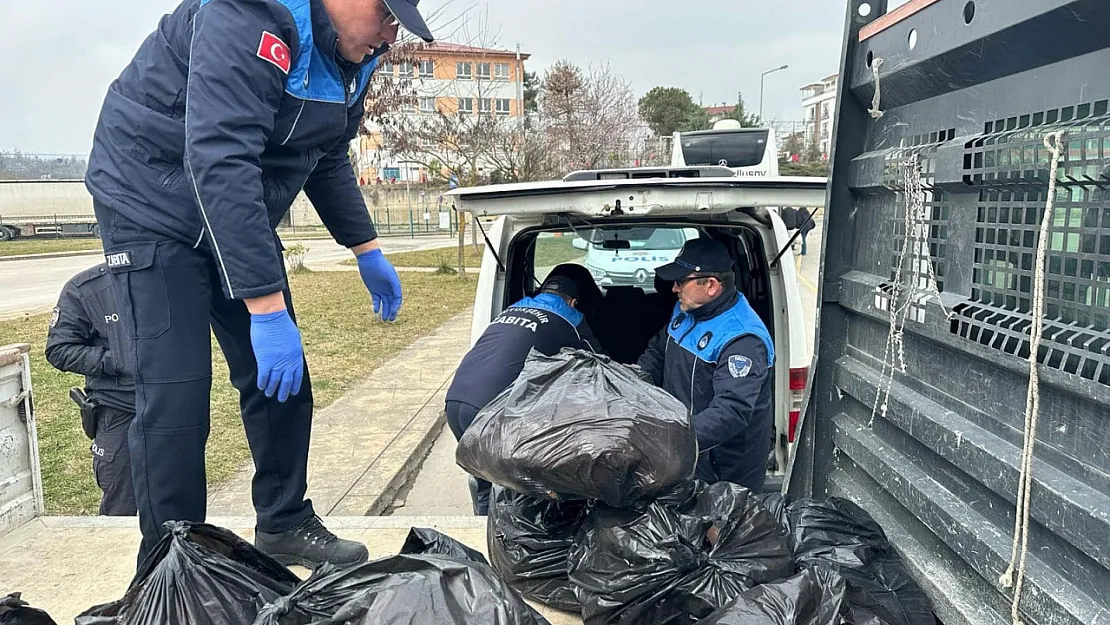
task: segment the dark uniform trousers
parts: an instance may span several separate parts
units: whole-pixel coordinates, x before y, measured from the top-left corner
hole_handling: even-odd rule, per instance
[[[305,496],[313,396],[306,362],[301,392],[282,403],[267,397],[256,387],[257,367],[250,336],[250,315],[243,301],[226,298],[215,260],[202,243],[194,245],[153,233],[123,219],[108,207],[94,203],[113,287],[135,365],[136,413],[128,435],[142,540],[139,562],[153,549],[167,520],[203,521],[206,516],[205,447],[210,427],[210,391],[212,383],[210,327],[228,362],[231,382],[240,393],[240,409],[255,468],[252,489],[258,531],[285,532],[315,512]],[[290,316],[294,316],[289,290],[284,293]]]
[[[461,439],[463,435],[481,410],[470,404],[458,401],[445,401],[445,414],[447,423],[457,441]],[[490,496],[492,484],[486,480],[472,476],[468,480],[472,498],[473,511],[476,516],[488,516]]]
[[[133,419],[133,413],[101,405],[97,409],[97,423],[96,436],[90,447],[93,460],[93,469],[95,480],[102,493],[99,514],[109,516],[134,516],[137,512],[137,504],[133,488],[132,469],[128,444],[128,431]]]

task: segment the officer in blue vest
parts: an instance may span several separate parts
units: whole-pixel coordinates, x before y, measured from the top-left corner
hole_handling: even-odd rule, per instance
[[[162,20],[107,92],[95,132],[86,179],[101,231],[107,265],[135,369],[136,414],[128,435],[141,531],[140,561],[153,548],[167,520],[204,520],[206,511],[205,444],[209,432],[210,328],[215,333],[229,366],[254,462],[253,503],[257,514],[255,545],[284,563],[314,567],[322,563],[352,564],[368,558],[364,544],[339,539],[322,525],[305,493],[312,406],[311,386],[275,229],[302,188],[335,241],[353,251],[376,314],[386,321],[394,320],[403,301],[396,271],[385,259],[348,158],[348,146],[363,120],[365,91],[381,56],[396,39],[399,25],[428,42],[433,39],[413,0],[186,0]]]
[[[653,382],[683,402],[691,413],[699,445],[696,477],[709,482],[724,481],[740,484],[758,493],[762,490],[772,435],[773,414],[771,370],[775,360],[774,343],[765,325],[736,287],[732,260],[724,246],[711,238],[699,238],[688,241],[674,261],[655,269],[660,280],[672,283],[678,298],[669,324],[652,340],[637,364],[652,376]]]
[[[460,363],[446,395],[445,413],[447,422],[456,440],[460,440],[480,411],[514,382],[521,372],[532,349],[549,356],[556,354],[563,348],[588,350],[597,353],[604,353],[583,315],[576,307],[581,288],[570,276],[560,274],[547,277],[534,296],[525,298],[509,306],[493,320]],[[471,476],[470,484],[474,513],[482,517],[488,513],[491,483]]]

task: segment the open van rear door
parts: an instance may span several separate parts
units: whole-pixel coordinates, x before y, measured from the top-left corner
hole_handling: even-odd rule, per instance
[[[552,181],[453,189],[445,194],[453,199],[457,209],[479,216],[518,216],[568,213],[587,218],[596,218],[609,216],[654,217],[726,212],[741,208],[760,208],[786,206],[822,206],[826,196],[826,182],[825,178],[789,177],[754,179],[728,178],[673,178]]]
[[[1086,625],[1110,622],[1110,138],[1110,3],[1105,0],[912,0],[886,15],[887,0],[850,0],[838,89],[819,301],[817,369],[789,484],[791,494],[847,497],[868,510],[883,527],[947,625],[1009,623],[1014,589],[999,582],[1011,563],[1019,478],[1027,433],[1033,437],[1027,556],[1019,608],[1026,625]],[[1048,198],[1051,134],[1060,132],[1062,152],[1048,237],[1043,312],[1034,311],[1037,241]],[[1039,351],[1039,419],[1034,432],[1026,425],[1031,320],[1043,313],[1044,335]]]

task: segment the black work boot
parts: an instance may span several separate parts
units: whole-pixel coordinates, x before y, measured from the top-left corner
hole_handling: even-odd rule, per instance
[[[289,531],[278,533],[255,532],[255,546],[284,565],[298,565],[313,569],[326,562],[340,566],[345,566],[363,563],[369,558],[366,546],[356,541],[341,539],[327,529],[318,517],[314,515],[307,518]]]

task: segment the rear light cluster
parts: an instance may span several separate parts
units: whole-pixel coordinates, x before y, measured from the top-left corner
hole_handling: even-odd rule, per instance
[[[809,370],[807,366],[800,368],[791,368],[789,378],[789,386],[791,394],[791,406],[789,414],[788,435],[788,441],[793,444],[796,439],[796,432],[802,406],[804,394],[808,381],[808,376]]]

